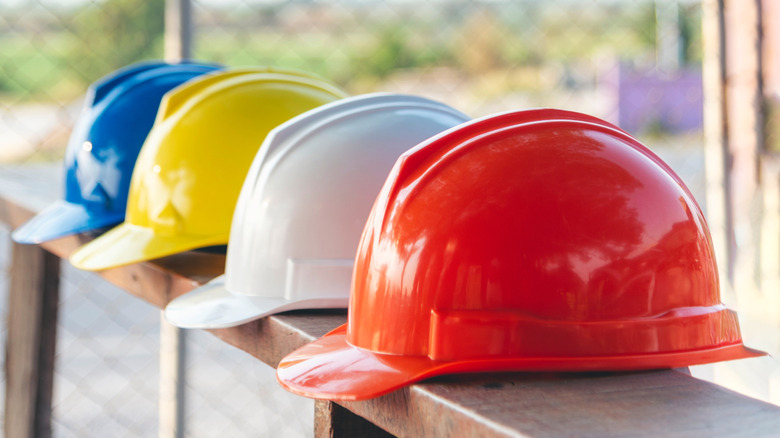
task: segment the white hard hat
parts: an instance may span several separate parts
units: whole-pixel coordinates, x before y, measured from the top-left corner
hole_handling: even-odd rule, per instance
[[[388,94],[370,94],[340,100],[306,112],[277,127],[269,134],[252,164],[236,205],[228,246],[225,275],[170,302],[165,310],[165,317],[172,324],[186,328],[216,328],[233,326],[271,314],[294,309],[347,307],[354,259],[361,234],[376,196],[398,157],[422,141],[469,120],[467,116],[444,104],[415,96]]]

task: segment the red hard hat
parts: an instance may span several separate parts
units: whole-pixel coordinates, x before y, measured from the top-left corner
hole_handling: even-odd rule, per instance
[[[347,324],[285,357],[277,371],[278,380],[288,390],[308,397],[346,400],[376,397],[422,378],[449,373],[519,370],[572,371],[670,368],[760,355],[743,346],[736,315],[721,304],[716,263],[708,229],[701,211],[685,184],[662,160],[621,129],[591,116],[560,110],[530,110],[500,114],[462,124],[413,148],[399,159],[379,195],[365,229],[357,255]]]

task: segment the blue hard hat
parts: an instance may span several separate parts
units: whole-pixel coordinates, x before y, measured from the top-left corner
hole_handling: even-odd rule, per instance
[[[162,97],[170,90],[194,77],[222,68],[216,65],[193,63],[174,64],[153,61],[134,64],[116,71],[92,84],[88,89],[84,106],[70,137],[65,156],[65,196],[16,229],[12,234],[13,241],[25,244],[40,243],[68,235],[97,230],[124,221],[131,176],[138,154],[153,124]]]

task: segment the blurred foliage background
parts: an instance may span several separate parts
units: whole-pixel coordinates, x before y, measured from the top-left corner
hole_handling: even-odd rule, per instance
[[[674,39],[675,70],[701,69],[701,4],[694,0],[581,0],[531,1],[441,0],[419,1],[400,0],[288,1],[264,0],[195,0],[193,4],[194,58],[231,65],[270,65],[304,69],[334,81],[352,93],[395,91],[419,94],[444,101],[474,116],[523,107],[554,106],[586,112],[619,123],[614,78],[619,65],[623,70],[658,71],[660,20],[670,21]],[[0,162],[60,159],[86,86],[105,74],[136,61],[163,58],[164,0],[0,0],[0,108],[4,119],[0,126]],[[659,121],[651,121],[636,130],[635,134],[665,134],[666,127]],[[658,15],[672,6],[672,17]],[[32,123],[32,119],[48,119],[49,123]]]
[[[653,65],[656,54],[656,6],[654,2],[586,1],[538,2],[534,1],[492,2],[456,0],[424,2],[313,2],[197,3],[195,53],[198,58],[233,65],[266,64],[298,68],[317,73],[357,92],[372,90],[397,73],[437,68],[450,69],[463,76],[462,80],[479,75],[504,76],[502,92],[520,91],[534,93],[556,86],[591,85],[603,63],[617,57],[633,64]],[[0,91],[3,99],[40,100],[76,98],[94,80],[111,71],[141,59],[162,58],[164,2],[143,0],[108,0],[96,2],[0,2],[0,74]],[[693,1],[679,4],[680,56],[684,65],[701,63],[701,6]]]

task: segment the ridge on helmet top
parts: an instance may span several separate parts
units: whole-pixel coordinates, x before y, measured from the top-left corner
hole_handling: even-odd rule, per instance
[[[84,100],[88,103],[96,103],[103,99],[108,93],[129,78],[137,75],[143,72],[171,65],[163,61],[147,61],[134,64],[121,68],[98,80],[89,87]]]
[[[300,146],[308,136],[316,136],[323,129],[327,130],[337,123],[350,123],[352,119],[360,118],[377,111],[425,111],[428,117],[434,117],[434,114],[441,114],[447,121],[441,122],[442,127],[451,124],[455,126],[470,120],[468,116],[443,103],[418,96],[394,93],[370,93],[340,100],[320,107],[315,111],[310,111],[302,114],[281,125],[270,132],[267,138],[266,146],[259,152],[262,156],[255,160],[250,175],[259,178],[269,172],[262,172],[260,166],[274,168],[267,157],[275,155],[282,157],[292,149]],[[263,186],[255,180],[252,187],[258,188]],[[459,120],[453,124],[452,120]],[[420,141],[427,140],[427,136]]]
[[[407,176],[419,168],[424,167],[429,160],[435,160],[443,152],[438,148],[430,145],[439,141],[450,143],[464,143],[485,134],[493,133],[497,129],[507,129],[521,125],[525,125],[542,122],[549,123],[555,120],[593,124],[618,132],[639,151],[648,152],[648,157],[654,161],[682,183],[682,182],[669,166],[643,145],[617,126],[596,117],[577,112],[557,109],[542,108],[519,111],[511,111],[497,114],[475,120],[442,133],[434,137],[410,150],[401,157],[390,178],[397,182],[405,180]],[[393,193],[392,189],[386,193]]]
[[[442,103],[415,96],[378,93],[351,97],[330,103],[304,113],[275,128],[266,138],[247,175],[237,202],[230,234],[225,275],[172,301],[165,309],[165,316],[171,324],[189,328],[213,328],[233,326],[271,314],[294,309],[347,307],[355,251],[371,207],[388,172],[401,154],[421,141],[468,120],[467,116]]]
[[[328,82],[316,75],[294,69],[290,69],[271,67],[239,67],[223,70],[217,75],[210,75],[202,77],[198,81],[194,81],[187,86],[172,91],[165,99],[160,109],[158,117],[162,118],[166,118],[179,109],[182,104],[189,102],[192,97],[197,95],[207,88],[223,82],[231,78],[249,74],[281,75],[281,77],[288,78],[296,77],[309,79],[320,82],[322,86],[332,86]]]
[[[278,381],[288,390],[309,397],[348,400],[374,397],[427,377],[448,373],[504,371],[611,371],[678,367],[761,355],[743,346],[736,314],[721,305],[716,264],[708,228],[700,208],[680,178],[657,156],[625,132],[596,118],[567,111],[544,109],[504,113],[464,123],[418,145],[400,157],[384,185],[366,223],[355,261],[347,324],[285,357],[277,368]]]
[[[65,154],[65,192],[62,200],[56,202],[14,231],[11,238],[20,243],[39,243],[76,233],[96,231],[121,222],[124,218],[132,169],[142,145],[153,124],[162,96],[170,90],[191,79],[218,69],[217,65],[194,63],[169,64],[162,62],[144,62],[123,68],[97,81],[89,87],[82,110],[71,134]]]
[[[223,68],[221,65],[196,61],[169,62],[156,60],[135,63],[121,68],[99,79],[89,87],[85,96],[85,103],[89,105],[95,105],[103,99],[110,93],[116,90],[120,87],[147,80],[153,79],[153,75],[145,78],[141,75],[145,73],[156,71],[160,73],[160,69],[204,69],[204,72],[211,71]]]
[[[140,153],[133,172],[128,201],[128,210],[124,223],[74,252],[70,261],[81,269],[98,270],[170,255],[192,249],[227,244],[232,214],[241,184],[258,149],[271,129],[298,114],[345,96],[343,92],[333,85],[297,72],[293,73],[245,68],[218,72],[199,78],[173,90],[163,99],[157,119]]]

